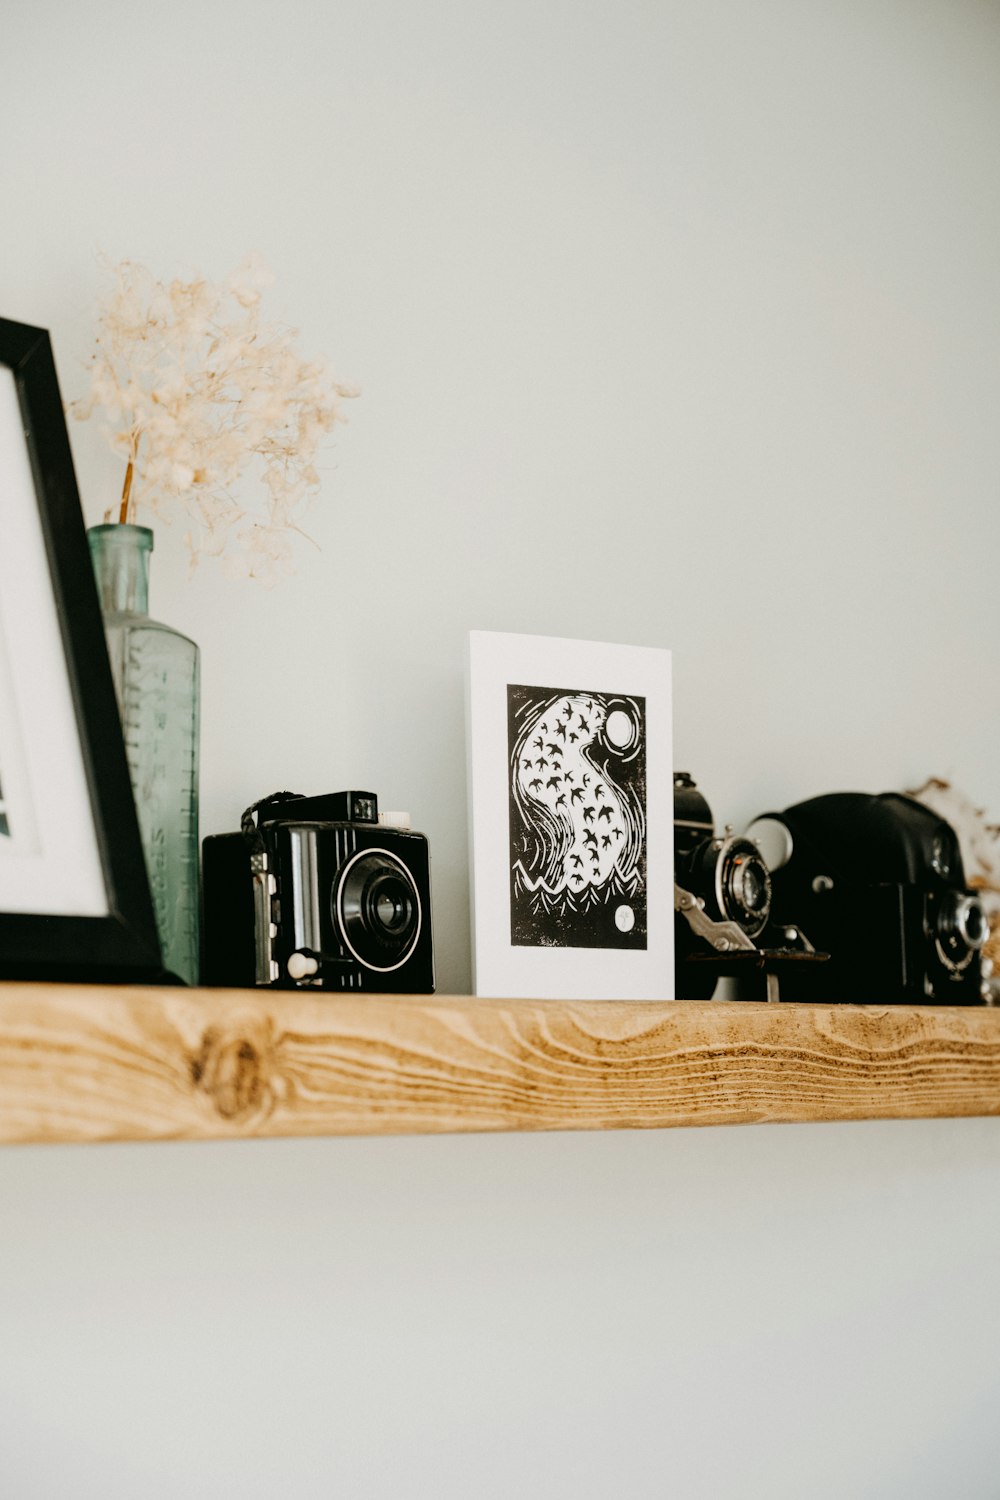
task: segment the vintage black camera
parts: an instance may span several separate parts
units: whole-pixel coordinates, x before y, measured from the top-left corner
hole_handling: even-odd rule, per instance
[[[747,832],[760,846],[771,869],[774,914],[779,922],[786,916],[802,921],[818,946],[830,952],[829,964],[790,973],[783,985],[782,999],[825,1002],[975,1004],[982,1000],[981,951],[987,936],[987,920],[979,897],[967,888],[957,836],[951,826],[924,805],[902,794],[838,793],[820,796],[756,820]]]
[[[675,939],[678,998],[710,998],[721,975],[741,978],[741,997],[777,999],[779,977],[795,964],[822,960],[795,921],[777,924],[773,918],[771,876],[760,850],[752,838],[735,836],[730,826],[717,836],[709,805],[689,774],[680,772],[674,776]]]
[[[434,984],[428,843],[423,835],[380,820],[375,794],[352,791],[311,797],[279,792],[246,810],[241,832],[205,838],[203,845],[203,983],[212,986],[250,986],[395,993],[433,993]]]

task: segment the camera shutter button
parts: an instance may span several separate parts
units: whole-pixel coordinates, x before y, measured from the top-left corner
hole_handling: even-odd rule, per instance
[[[287,969],[289,976],[296,981],[318,974],[319,964],[317,959],[300,952],[293,952],[287,962]]]

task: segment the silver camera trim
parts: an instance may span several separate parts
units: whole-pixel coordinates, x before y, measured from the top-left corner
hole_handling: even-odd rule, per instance
[[[270,872],[268,854],[264,851],[250,855],[254,908],[255,962],[255,982],[259,985],[272,984],[278,977],[279,971],[278,964],[273,955],[273,946],[278,931],[273,919],[272,903],[276,892],[275,876]]]

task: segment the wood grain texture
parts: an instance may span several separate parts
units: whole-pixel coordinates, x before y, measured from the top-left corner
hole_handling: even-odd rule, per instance
[[[593,1129],[1000,1113],[1000,1012],[989,1009],[805,1006],[707,1002],[575,1003],[420,997],[317,997],[271,992],[0,984],[0,1142],[55,1142],[552,1129]]]

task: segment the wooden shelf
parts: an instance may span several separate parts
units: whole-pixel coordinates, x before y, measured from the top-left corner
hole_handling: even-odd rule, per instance
[[[1000,1011],[989,1009],[812,1006],[689,1002],[634,1003],[483,1000],[461,997],[306,996],[294,993],[0,983],[0,1142],[77,1142],[510,1130],[585,1129],[1000,1114]]]

